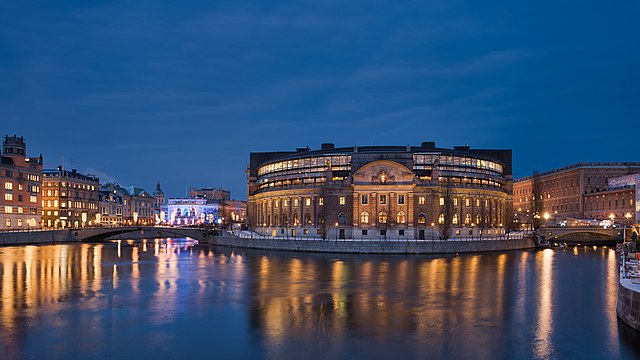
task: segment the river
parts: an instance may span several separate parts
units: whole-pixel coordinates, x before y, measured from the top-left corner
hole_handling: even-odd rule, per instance
[[[618,321],[615,313],[617,289],[616,254],[612,248],[580,247],[550,250],[430,256],[349,255],[254,251],[195,245],[186,239],[163,239],[90,244],[0,247],[0,346],[2,359],[196,359],[390,359],[640,359],[640,334]]]

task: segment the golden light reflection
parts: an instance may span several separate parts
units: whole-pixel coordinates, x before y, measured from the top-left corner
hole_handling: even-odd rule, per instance
[[[538,315],[535,333],[534,352],[537,358],[544,359],[549,359],[554,357],[554,350],[552,341],[553,331],[553,289],[554,285],[553,280],[553,274],[554,250],[550,249],[546,249],[538,253],[541,258],[536,263],[536,272],[538,273],[540,284],[538,287],[537,315]]]
[[[613,358],[620,358],[620,346],[618,336],[618,325],[616,312],[617,302],[618,280],[617,265],[618,263],[615,249],[606,249],[603,250],[603,255],[606,254],[606,281],[605,290],[603,294],[607,310],[607,322],[608,348]]]

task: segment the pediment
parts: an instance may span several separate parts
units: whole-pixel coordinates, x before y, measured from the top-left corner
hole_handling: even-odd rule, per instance
[[[414,175],[412,171],[403,165],[392,161],[382,160],[378,160],[370,163],[360,168],[353,174],[354,183],[361,184],[366,184],[389,185],[403,183],[413,183]]]

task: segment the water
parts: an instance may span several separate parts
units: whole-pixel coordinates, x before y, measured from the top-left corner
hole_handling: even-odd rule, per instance
[[[587,247],[554,250],[475,254],[454,256],[391,256],[312,254],[235,250],[190,244],[184,238],[119,243],[0,247],[0,350],[2,359],[174,359],[181,358],[286,359],[389,359],[640,359],[640,334],[618,321],[615,312],[617,287],[616,254],[612,249]]]

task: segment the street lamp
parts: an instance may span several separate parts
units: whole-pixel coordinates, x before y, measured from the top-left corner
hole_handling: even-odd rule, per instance
[[[337,222],[335,223],[336,231],[336,242],[338,239],[338,229],[339,223]]]
[[[547,212],[545,212],[543,216],[543,217],[545,220],[545,226],[548,226],[548,221],[550,217],[550,214]]]
[[[630,220],[632,216],[631,213],[627,212],[624,216],[626,220],[624,225],[623,226],[623,242],[626,242],[626,229],[627,225],[630,225]]]

